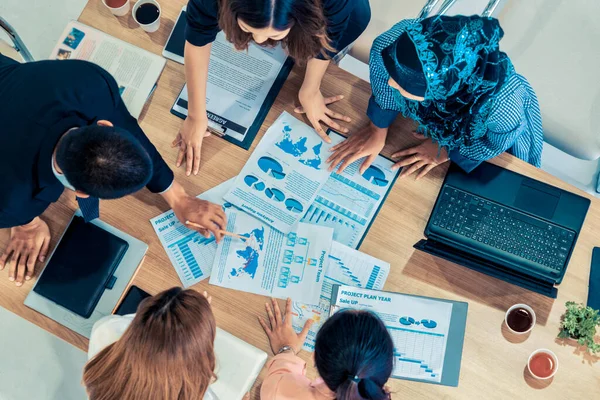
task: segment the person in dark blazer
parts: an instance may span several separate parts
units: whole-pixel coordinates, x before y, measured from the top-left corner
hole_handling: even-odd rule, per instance
[[[85,219],[89,221],[99,216],[98,199],[113,199],[123,197],[146,187],[152,192],[162,195],[181,221],[192,220],[207,228],[199,230],[207,237],[211,231],[220,241],[220,229],[225,227],[226,219],[221,207],[189,195],[175,179],[173,173],[132,116],[128,112],[119,93],[118,85],[109,73],[95,64],[79,60],[43,61],[20,64],[0,54],[0,172],[0,228],[10,228],[10,241],[0,257],[0,271],[8,266],[9,279],[19,286],[32,277],[36,260],[43,262],[47,256],[50,239],[48,225],[39,217],[51,203],[57,201],[65,188],[74,191]]]

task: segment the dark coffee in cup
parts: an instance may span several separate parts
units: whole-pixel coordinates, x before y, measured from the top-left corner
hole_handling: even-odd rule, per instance
[[[149,3],[145,3],[138,7],[135,14],[136,19],[139,23],[143,25],[147,25],[152,23],[156,21],[159,17],[160,13],[159,8],[155,4]]]
[[[516,332],[520,332],[520,333],[528,331],[532,326],[534,322],[534,318],[531,312],[523,307],[518,307],[511,310],[506,317],[506,321],[509,328]]]

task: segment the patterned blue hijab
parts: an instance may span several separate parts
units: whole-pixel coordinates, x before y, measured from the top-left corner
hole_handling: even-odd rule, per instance
[[[418,57],[421,67],[417,71],[424,76],[426,83],[425,100],[420,102],[403,98],[396,89],[394,94],[404,116],[417,121],[421,132],[449,150],[469,144],[475,139],[481,138],[487,131],[486,124],[495,96],[514,71],[511,61],[505,53],[499,51],[499,41],[504,35],[497,19],[474,16],[437,16],[416,21],[409,26],[404,34],[409,36],[417,52],[403,51],[397,48],[398,44],[407,41],[400,38],[382,52],[386,68],[390,76],[406,80],[408,74],[415,74],[415,60],[410,58]]]

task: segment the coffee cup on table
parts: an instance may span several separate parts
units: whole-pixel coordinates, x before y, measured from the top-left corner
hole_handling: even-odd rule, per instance
[[[161,9],[159,3],[155,0],[139,0],[134,6],[132,12],[134,20],[138,23],[143,30],[150,33],[158,30],[160,26],[160,21]]]
[[[103,4],[108,8],[113,15],[118,16],[123,16],[127,14],[130,10],[130,0],[102,0]]]
[[[538,349],[531,354],[528,360],[527,367],[529,372],[535,379],[546,380],[551,378],[555,375],[558,368],[558,360],[556,354],[547,349]]]
[[[534,310],[529,306],[525,304],[515,304],[508,309],[505,315],[505,324],[512,333],[519,335],[526,334],[532,330],[536,322],[536,316]]]

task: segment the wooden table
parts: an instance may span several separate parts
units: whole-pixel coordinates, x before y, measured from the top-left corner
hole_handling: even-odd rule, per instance
[[[426,399],[569,399],[600,398],[600,370],[597,358],[587,355],[571,343],[556,341],[560,319],[566,301],[586,302],[592,248],[600,242],[600,201],[561,181],[505,153],[491,162],[590,198],[592,203],[557,300],[552,300],[504,282],[414,250],[412,245],[422,238],[424,229],[448,166],[436,169],[419,182],[409,178],[398,180],[359,250],[389,262],[393,265],[384,290],[464,301],[470,303],[459,388],[396,380],[390,381],[397,398]],[[122,200],[102,201],[101,216],[103,220],[149,244],[147,256],[133,283],[153,294],[181,283],[148,220],[169,208],[161,197],[143,190]],[[207,138],[202,148],[202,165],[198,176],[186,177],[182,168],[175,171],[176,178],[190,193],[198,194],[236,176],[266,130],[284,109],[292,114],[304,71],[296,66],[282,89],[250,151],[246,151],[216,137]],[[170,166],[174,168],[177,152],[169,146],[183,122],[169,113],[169,109],[184,83],[184,67],[169,60],[153,96],[140,118],[142,127]],[[208,290],[213,297],[213,309],[220,327],[270,353],[266,337],[257,321],[257,316],[264,314],[265,297],[211,286],[205,280],[193,288],[197,290]],[[162,0],[162,24],[160,30],[149,35],[137,27],[131,16],[116,18],[109,13],[99,0],[90,0],[80,17],[80,21],[159,55],[185,1],[181,0]],[[349,126],[354,131],[367,122],[365,112],[370,94],[369,84],[332,65],[323,81],[322,90],[325,95],[345,94],[345,100],[332,108],[347,114],[354,120]],[[20,289],[3,276],[0,280],[0,305],[33,322],[83,350],[87,349],[87,340],[22,304],[34,282],[28,282]],[[528,303],[536,310],[538,321],[530,336],[520,342],[503,328],[504,311],[514,303]],[[549,348],[559,356],[560,369],[552,381],[540,384],[527,375],[525,366],[529,354],[537,348]],[[59,202],[50,206],[42,217],[48,222],[55,242],[76,207],[73,194],[66,190]],[[391,128],[390,141],[384,151],[386,155],[409,144],[414,123],[401,119]],[[316,377],[311,354],[301,353],[309,366],[309,377]],[[7,229],[0,232],[0,248],[4,248],[10,235]],[[253,391],[253,399],[259,399],[259,385],[264,375],[264,369]]]

